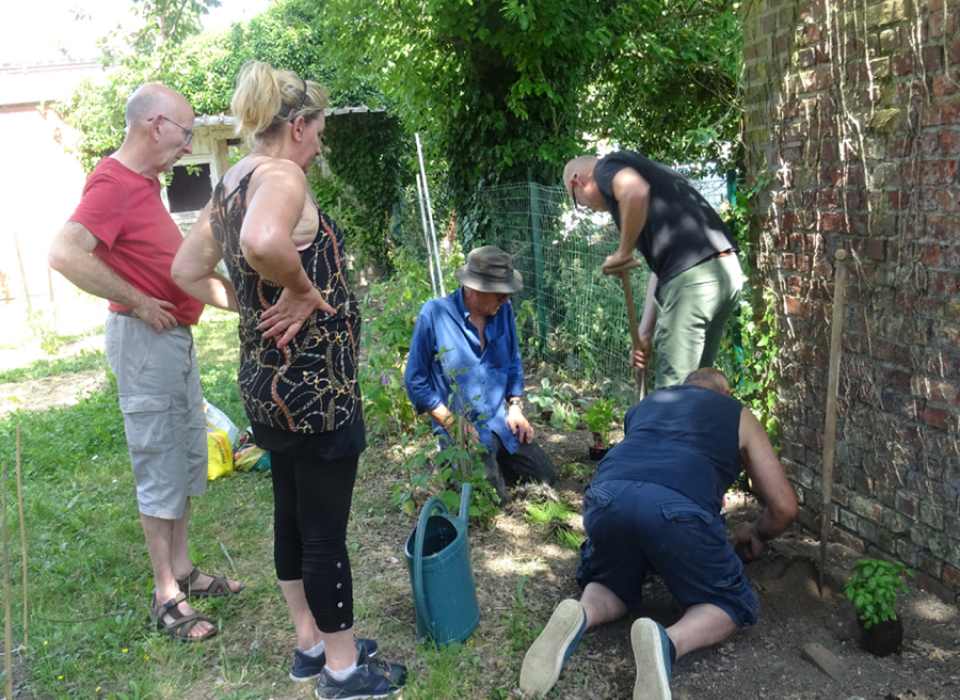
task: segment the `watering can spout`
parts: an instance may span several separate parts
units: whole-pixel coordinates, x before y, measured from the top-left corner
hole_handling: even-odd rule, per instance
[[[459,516],[465,524],[469,524],[469,509],[471,490],[471,483],[463,483]]]

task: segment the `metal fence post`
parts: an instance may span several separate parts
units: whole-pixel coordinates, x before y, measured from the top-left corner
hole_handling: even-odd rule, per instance
[[[541,235],[541,218],[539,193],[535,182],[529,182],[531,217],[531,225],[534,261],[535,278],[534,282],[540,341],[540,356],[543,361],[546,357],[546,339],[545,299],[543,287],[544,268]]]

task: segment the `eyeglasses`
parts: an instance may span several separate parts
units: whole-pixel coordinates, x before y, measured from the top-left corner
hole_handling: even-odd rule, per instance
[[[178,124],[169,118],[162,115],[158,115],[157,119],[162,119],[176,126],[180,129],[187,134],[186,144],[189,144],[192,140],[194,134],[193,130],[188,129]],[[146,121],[151,122],[156,118],[152,117]]]
[[[498,303],[504,303],[509,300],[511,295],[509,293],[507,294],[497,294],[496,298],[497,298]]]
[[[580,206],[576,198],[575,193],[575,185],[571,181],[570,195],[573,201],[575,210],[579,210]],[[576,179],[577,175],[576,172],[573,176],[573,179]]]

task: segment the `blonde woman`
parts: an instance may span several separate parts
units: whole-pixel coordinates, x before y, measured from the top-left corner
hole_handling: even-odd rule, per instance
[[[241,73],[230,108],[252,152],[225,173],[212,198],[180,248],[173,265],[173,277],[184,290],[212,306],[238,311],[241,348],[238,375],[241,396],[258,444],[270,451],[275,505],[275,566],[296,629],[297,641],[291,679],[307,681],[318,677],[317,698],[383,697],[405,683],[406,668],[374,659],[376,641],[354,638],[351,572],[345,537],[359,456],[366,444],[357,367],[360,326],[358,307],[348,283],[342,231],[312,200],[304,174],[319,152],[327,97],[323,86],[260,62],[250,62]],[[231,280],[225,280],[213,270],[223,258]]]

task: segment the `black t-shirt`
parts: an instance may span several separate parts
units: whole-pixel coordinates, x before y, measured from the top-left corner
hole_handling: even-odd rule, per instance
[[[632,168],[650,184],[647,220],[636,245],[652,271],[658,276],[658,286],[709,258],[726,251],[737,249],[729,230],[712,207],[681,173],[632,151],[619,151],[601,158],[596,164],[593,175],[599,190],[618,228],[621,224],[619,206],[613,194],[613,180],[617,173],[627,167]]]

